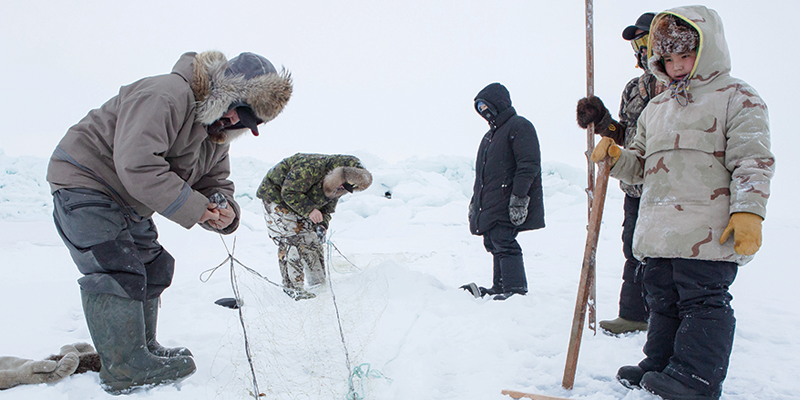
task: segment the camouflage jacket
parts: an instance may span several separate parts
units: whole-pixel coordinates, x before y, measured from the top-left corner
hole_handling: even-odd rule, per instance
[[[325,196],[323,189],[323,178],[336,167],[354,167],[363,168],[359,159],[353,156],[343,155],[307,154],[298,153],[281,161],[269,170],[258,189],[256,195],[266,203],[274,202],[285,205],[298,214],[307,218],[313,210],[317,209],[322,212],[324,219],[323,225],[327,227],[330,220],[330,214],[334,213],[339,198],[329,198]]]
[[[619,145],[628,148],[632,145],[637,129],[637,122],[640,115],[651,99],[660,93],[665,89],[664,85],[658,81],[654,75],[647,70],[640,76],[632,79],[626,86],[622,94],[619,112],[619,121],[624,127],[624,137]],[[624,182],[620,181],[620,188],[626,195],[637,198],[641,197],[642,189],[642,185],[630,185]]]
[[[753,258],[735,253],[733,235],[722,245],[718,242],[733,212],[749,212],[765,218],[775,160],[770,148],[770,134],[767,106],[754,89],[745,82],[730,76],[730,58],[725,41],[721,21],[717,13],[702,6],[687,6],[665,11],[656,16],[653,24],[667,13],[679,16],[701,31],[698,54],[688,88],[685,92],[669,89],[651,100],[639,118],[637,133],[631,146],[625,150],[611,171],[611,175],[630,184],[643,184],[643,189],[633,244],[634,255],[641,260],[648,257],[679,258],[737,262],[742,266]],[[650,70],[664,83],[669,80],[657,55],[649,59]]]

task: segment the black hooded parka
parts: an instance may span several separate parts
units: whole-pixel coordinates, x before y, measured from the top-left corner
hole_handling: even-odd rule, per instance
[[[504,90],[498,90],[491,85],[481,91],[476,98],[489,102],[498,113],[490,129],[483,138],[479,147],[475,169],[476,174],[472,199],[470,205],[470,230],[473,235],[482,235],[498,224],[512,226],[509,215],[509,205],[511,194],[521,197],[530,196],[527,219],[517,227],[517,231],[533,230],[545,227],[541,169],[541,159],[538,139],[534,126],[526,118],[519,116],[511,105],[510,96],[502,85],[496,84]]]

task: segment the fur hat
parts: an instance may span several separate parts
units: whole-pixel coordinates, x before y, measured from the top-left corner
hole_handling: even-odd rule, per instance
[[[196,121],[205,125],[211,125],[233,107],[248,107],[261,123],[269,122],[281,112],[290,99],[293,88],[291,74],[285,70],[277,72],[272,64],[264,57],[251,53],[243,53],[228,61],[222,53],[217,51],[209,51],[198,54],[194,60],[192,86],[197,104]],[[212,140],[218,143],[230,142],[230,136],[235,137],[248,130],[244,129],[224,131]],[[252,131],[257,135],[257,129]]]
[[[346,167],[337,167],[330,171],[323,179],[323,190],[327,198],[332,198],[347,192],[336,193],[341,185],[348,184],[353,190],[347,189],[347,191],[362,191],[368,188],[372,182],[372,174],[364,168],[344,166]]]
[[[699,34],[695,28],[681,18],[668,14],[658,20],[650,33],[650,43],[653,53],[657,55],[685,53],[696,49],[699,45]]]

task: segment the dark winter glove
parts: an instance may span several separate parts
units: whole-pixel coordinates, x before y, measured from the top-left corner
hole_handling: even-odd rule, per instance
[[[325,243],[326,234],[326,230],[324,226],[320,225],[317,225],[315,229],[318,238],[321,243]]]
[[[529,201],[530,201],[530,196],[520,197],[512,194],[510,199],[509,208],[509,215],[512,225],[518,226],[525,222],[527,218]]]
[[[604,105],[601,99],[595,96],[585,97],[579,100],[577,106],[577,122],[580,127],[586,129],[589,125],[591,123],[599,124],[602,119],[607,115],[610,115],[609,111]]]
[[[577,108],[577,120],[580,127],[586,129],[590,123],[594,123],[595,129],[595,133],[604,137],[610,137],[619,145],[624,145],[625,126],[614,120],[608,110],[600,99],[594,95],[590,97],[579,100]]]

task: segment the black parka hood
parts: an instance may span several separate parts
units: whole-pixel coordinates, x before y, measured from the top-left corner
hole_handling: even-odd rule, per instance
[[[481,99],[491,104],[499,114],[512,106],[511,101],[510,94],[506,87],[499,83],[493,83],[488,85],[480,91],[474,100]]]

